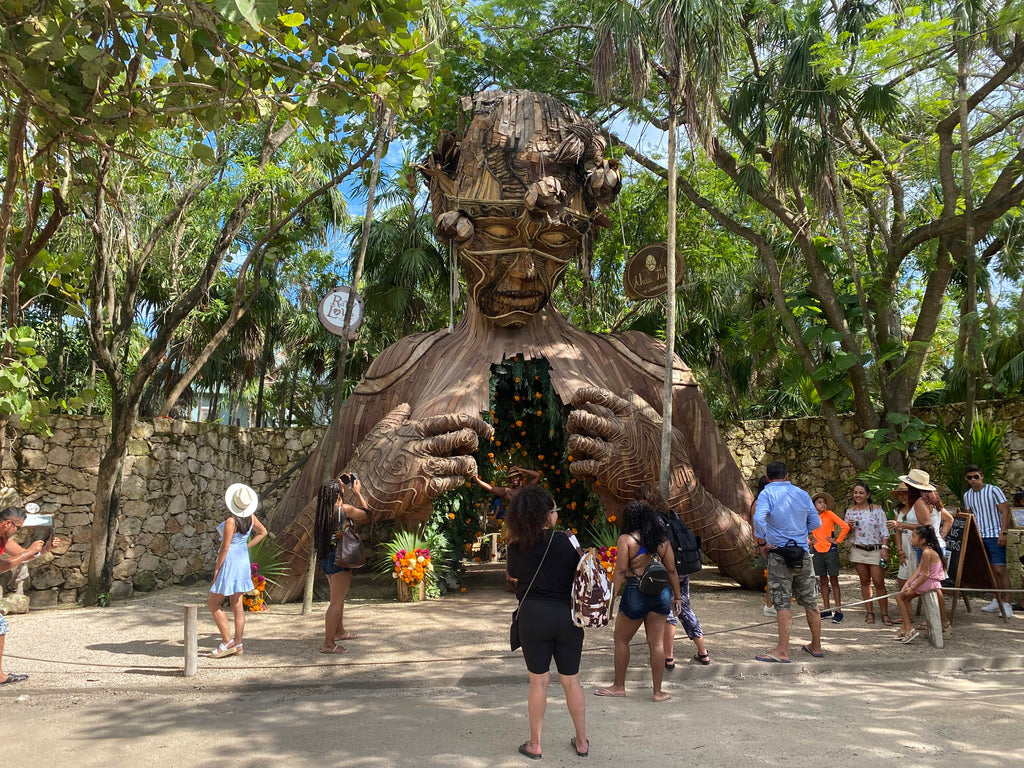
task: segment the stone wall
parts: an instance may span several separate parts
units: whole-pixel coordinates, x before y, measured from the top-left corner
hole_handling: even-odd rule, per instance
[[[113,596],[126,596],[136,589],[146,591],[172,583],[188,583],[212,573],[220,543],[215,528],[227,516],[222,493],[232,482],[247,482],[261,492],[304,456],[320,437],[322,429],[251,429],[159,418],[137,424],[129,445],[116,543]],[[35,606],[76,601],[85,583],[90,544],[91,514],[99,462],[109,428],[101,418],[70,416],[53,420],[51,438],[25,435],[15,441],[13,455],[6,458],[1,483],[9,498],[2,503],[38,502],[42,512],[54,514],[56,532],[66,543],[31,566],[25,588]],[[261,502],[262,520],[288,487],[287,481]],[[10,588],[19,574],[15,571],[0,578]]]
[[[222,493],[231,482],[245,481],[261,492],[305,456],[322,434],[322,429],[251,429],[157,418],[137,425],[129,447],[114,568],[114,596],[209,577],[220,545],[215,528],[226,516]],[[90,545],[91,510],[99,461],[108,430],[102,419],[78,416],[54,419],[52,437],[23,436],[15,442],[13,454],[6,458],[0,483],[0,503],[39,502],[42,512],[55,514],[56,533],[67,541],[59,551],[32,564],[24,586],[35,606],[75,602],[84,583]],[[828,490],[844,509],[856,470],[834,445],[821,418],[748,421],[724,425],[721,429],[745,477],[754,482],[769,461],[782,460],[789,464],[794,481],[810,491]],[[1008,493],[1024,484],[1024,398],[1020,399],[981,404],[982,414],[1007,426],[1006,446],[1008,453],[1004,487]],[[932,424],[940,416],[948,423],[959,415],[956,407],[917,410],[916,415]],[[262,518],[269,517],[294,475],[261,502]],[[843,421],[844,432],[858,448],[865,445],[851,418]],[[915,454],[915,465],[929,470],[927,450]],[[0,585],[10,586],[18,571],[0,577]]]

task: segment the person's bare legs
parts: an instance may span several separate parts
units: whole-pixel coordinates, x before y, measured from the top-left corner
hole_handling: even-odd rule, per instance
[[[910,606],[910,598],[901,592],[896,595],[895,599],[900,613],[901,623],[899,635],[904,637],[910,634],[913,630],[913,621]]]
[[[819,577],[819,588],[822,598],[824,610],[830,610],[829,587],[829,579],[827,575],[823,575]]]
[[[567,707],[575,729],[576,745],[578,751],[585,752],[589,751],[589,741],[586,734],[586,708],[584,692],[578,674],[569,676],[559,674],[559,680],[564,692]]]
[[[244,631],[245,621],[245,615],[244,606],[242,600],[242,593],[235,593],[228,597],[230,607],[232,610],[234,621],[234,640],[228,645],[237,646],[241,646]]]
[[[841,611],[842,601],[838,576],[830,576],[829,580],[831,584],[831,588],[835,603],[836,611]],[[829,608],[827,601],[824,606],[825,610]]]
[[[208,609],[221,636],[221,643],[227,645],[231,642],[232,637],[228,620],[225,612],[223,608],[224,595],[214,593],[210,593],[208,600]]]
[[[703,636],[692,638],[699,656],[704,657],[708,656],[705,645],[704,641]]]
[[[528,696],[528,711],[530,734],[530,739],[526,747],[527,751],[533,754],[542,754],[541,741],[543,719],[546,711],[547,689],[550,679],[550,672],[542,674],[529,673],[530,686]]]
[[[886,590],[884,581],[885,577],[885,573],[881,565],[870,565],[870,575],[875,591],[875,596],[886,595]],[[888,607],[887,598],[882,597],[878,602],[880,612],[883,617],[888,615]]]
[[[871,576],[870,565],[863,563],[855,563],[855,566],[859,581],[862,600],[870,600],[872,596],[871,587]],[[871,614],[873,619],[875,609],[875,604],[871,602],[865,604],[866,614]]]
[[[343,625],[344,602],[351,583],[352,577],[352,571],[344,571],[328,576],[328,580],[330,592],[329,604],[325,614],[325,633],[322,650],[326,652],[337,652],[338,640],[348,637]]]
[[[666,621],[665,626],[663,641],[665,661],[666,663],[670,660],[674,661],[674,640],[676,632],[676,625],[670,623]]]
[[[792,611],[790,607],[778,609],[776,614],[778,635],[777,643],[776,647],[772,650],[771,654],[780,660],[784,661],[789,659],[789,642],[792,620]]]
[[[1001,590],[1010,590],[1011,586],[1006,565],[991,565],[995,586]],[[994,599],[1007,604],[1011,603],[1011,595],[1007,592],[999,592],[997,593],[992,593]]]
[[[670,699],[671,695],[662,691],[662,684],[664,673],[665,654],[664,649],[664,631],[665,615],[650,612],[645,615],[643,622],[649,647],[653,686],[653,701],[658,702]]]
[[[620,611],[616,616],[613,636],[614,650],[614,682],[609,688],[597,689],[607,691],[609,695],[625,695],[625,677],[630,658],[629,643],[643,622],[639,619],[631,619]]]
[[[6,634],[0,636],[0,676],[2,679],[0,682],[7,681],[8,674],[3,671],[3,652]]]
[[[810,607],[805,607],[805,613],[808,625],[811,635],[811,643],[805,646],[814,653],[822,653],[821,640],[821,616],[817,606]]]

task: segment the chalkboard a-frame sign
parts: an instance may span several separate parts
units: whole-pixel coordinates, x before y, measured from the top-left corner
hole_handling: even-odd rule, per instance
[[[946,547],[949,557],[947,572],[949,577],[943,582],[944,586],[984,589],[996,589],[996,584],[981,536],[973,515],[967,512],[958,512],[954,517],[954,522],[946,538]],[[953,605],[950,620],[954,619],[958,601],[956,595],[962,596],[966,607],[971,610],[966,593],[954,593]]]

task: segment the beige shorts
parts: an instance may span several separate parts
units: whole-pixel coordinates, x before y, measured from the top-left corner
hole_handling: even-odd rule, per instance
[[[889,552],[885,548],[868,551],[859,548],[855,546],[851,546],[850,553],[850,562],[871,565],[880,565],[881,558],[887,556]]]
[[[805,553],[802,569],[798,572],[786,567],[785,561],[781,555],[769,551],[767,559],[768,581],[768,591],[776,610],[791,610],[791,600],[795,597],[797,603],[806,608],[817,609],[816,590],[816,581],[812,565],[812,559],[809,553]]]

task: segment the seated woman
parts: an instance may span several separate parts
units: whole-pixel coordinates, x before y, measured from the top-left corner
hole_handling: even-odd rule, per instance
[[[336,539],[335,534],[341,530],[347,519],[360,524],[370,519],[365,511],[366,503],[362,495],[359,480],[353,475],[343,474],[340,478],[330,480],[321,487],[318,495],[314,533],[317,561],[328,580],[330,592],[329,604],[325,616],[325,634],[320,653],[331,654],[340,654],[348,651],[339,641],[356,639],[356,635],[345,630],[343,622],[344,602],[351,584],[353,570],[339,567],[334,563]],[[351,488],[360,508],[344,502],[343,495],[346,488]]]
[[[532,759],[542,758],[541,734],[550,678],[550,662],[554,659],[575,731],[569,743],[579,756],[589,755],[589,742],[586,735],[585,700],[579,677],[584,631],[573,624],[571,609],[572,586],[580,555],[568,535],[554,532],[558,509],[549,493],[538,486],[528,486],[517,493],[510,506],[506,521],[509,533],[508,556],[508,572],[516,581],[516,593],[519,600],[519,634],[530,683],[528,702],[530,739],[519,747],[519,752]]]
[[[666,620],[670,613],[678,613],[682,606],[678,575],[675,569],[674,557],[665,528],[661,523],[657,512],[646,502],[634,501],[625,505],[622,511],[622,532],[617,543],[617,555],[612,590],[614,596],[622,586],[619,614],[616,618],[614,630],[614,682],[610,687],[596,689],[595,696],[625,696],[625,678],[630,656],[629,643],[642,624],[645,628],[649,648],[653,685],[653,701],[658,702],[670,699],[671,695],[662,691],[665,657],[664,641]],[[639,588],[640,576],[655,557],[659,557],[668,572],[668,583],[659,595],[644,595]]]
[[[941,591],[941,583],[944,576],[944,569],[939,542],[934,529],[931,525],[920,525],[910,534],[913,546],[920,548],[922,552],[917,570],[911,576],[896,597],[902,621],[901,627],[894,639],[905,644],[911,642],[921,633],[913,627],[910,606],[910,602],[913,598],[931,591],[936,591],[940,607],[944,603]],[[940,620],[945,624],[944,614]]]

